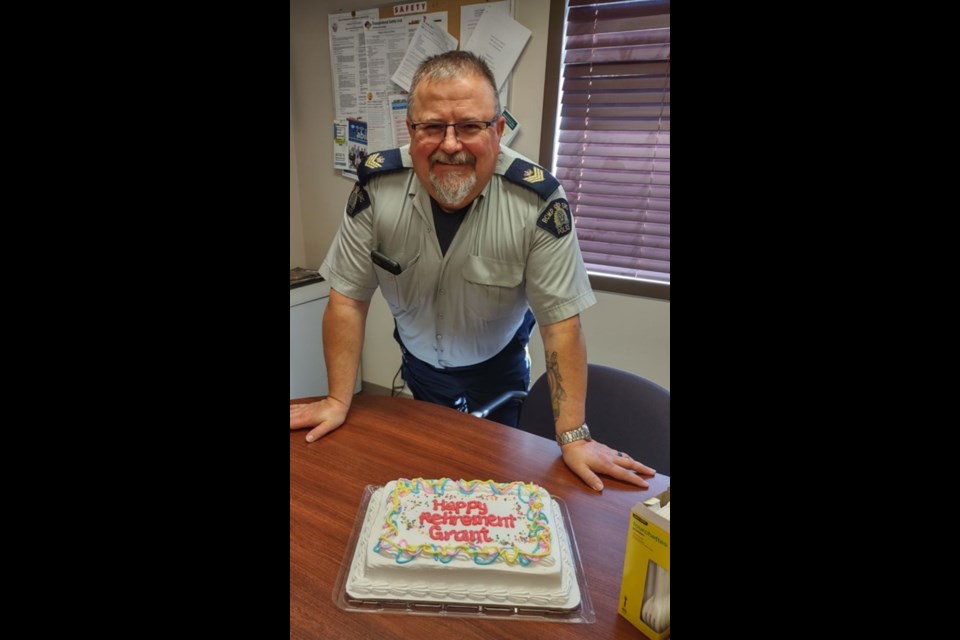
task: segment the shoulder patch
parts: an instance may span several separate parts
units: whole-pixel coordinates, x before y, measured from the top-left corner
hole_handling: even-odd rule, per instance
[[[370,200],[369,196],[359,181],[358,181],[351,192],[348,201],[346,209],[347,215],[351,217],[370,206]]]
[[[364,161],[357,169],[358,181],[361,186],[364,186],[371,177],[379,173],[400,169],[403,167],[401,154],[399,149],[392,149],[385,151],[377,151],[367,156]]]
[[[556,237],[561,238],[572,230],[570,211],[568,202],[562,198],[558,198],[549,203],[545,209],[539,214],[537,225],[549,232]]]
[[[546,170],[539,166],[521,159],[517,157],[503,175],[508,180],[532,190],[545,200],[559,187],[559,181]]]

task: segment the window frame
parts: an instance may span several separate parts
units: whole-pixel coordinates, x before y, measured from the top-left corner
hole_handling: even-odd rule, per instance
[[[542,114],[543,114],[539,155],[541,161],[551,172],[556,173],[556,167],[554,163],[555,141],[558,134],[558,113],[562,66],[562,53],[564,40],[567,8],[567,0],[550,0],[544,91]],[[596,290],[670,301],[670,283],[654,281],[590,272],[589,277],[592,287]]]

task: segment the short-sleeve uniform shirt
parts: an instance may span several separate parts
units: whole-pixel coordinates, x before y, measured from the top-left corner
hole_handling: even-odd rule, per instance
[[[528,307],[542,326],[572,317],[596,303],[583,262],[563,188],[549,172],[509,148],[502,146],[491,181],[473,202],[445,255],[436,237],[429,194],[416,177],[407,146],[369,155],[358,173],[359,178],[349,197],[342,224],[319,271],[335,290],[351,298],[368,302],[379,287],[394,317],[403,345],[416,357],[436,367],[459,367],[483,362],[501,351],[519,328]],[[370,253],[376,248],[403,268],[398,276],[373,263]]]

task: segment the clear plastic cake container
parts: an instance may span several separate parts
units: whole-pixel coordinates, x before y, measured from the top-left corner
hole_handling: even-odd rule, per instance
[[[492,619],[528,619],[572,623],[594,623],[596,618],[586,582],[568,510],[563,500],[555,496],[551,496],[561,512],[567,545],[580,594],[579,604],[572,609],[557,609],[545,607],[477,604],[410,600],[374,599],[359,599],[347,593],[346,585],[356,554],[356,549],[365,517],[374,492],[382,487],[368,484],[364,489],[354,524],[333,590],[333,601],[339,609],[352,612],[466,617]]]

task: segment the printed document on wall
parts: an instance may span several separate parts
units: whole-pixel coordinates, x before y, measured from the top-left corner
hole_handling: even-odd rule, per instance
[[[368,124],[367,133],[368,150],[382,150],[392,148],[394,136],[389,102],[390,96],[400,91],[400,87],[389,78],[398,69],[407,49],[409,39],[407,22],[409,18],[398,17],[371,21],[365,40],[368,74],[368,90],[364,107],[364,118]]]
[[[394,147],[393,121],[389,101],[389,95],[375,95],[366,105],[367,145],[368,151],[386,150]]]
[[[334,170],[341,170],[349,168],[348,162],[347,131],[347,120],[334,121],[333,126],[334,148]]]
[[[351,14],[329,14],[329,36],[331,71],[333,83],[335,106],[335,118],[339,120],[348,117],[363,117],[363,99],[367,92],[367,67],[365,41],[364,34],[373,17],[341,18],[337,17]]]
[[[457,49],[458,40],[448,33],[429,21],[425,21],[420,23],[398,69],[391,79],[405,91],[409,91],[413,76],[418,66],[428,57]]]
[[[367,122],[352,118],[348,118],[348,168],[342,171],[342,176],[357,179],[357,170],[361,164],[365,161],[368,151],[367,138]]]
[[[493,11],[498,12],[508,18],[511,17],[511,13],[510,0],[504,0],[497,2],[490,2],[486,3],[461,6],[460,23],[460,41],[468,44],[473,31],[483,15],[487,11]]]
[[[484,11],[469,40],[462,49],[476,53],[484,59],[493,71],[498,89],[502,89],[511,72],[531,35],[531,31],[511,18],[497,11]]]
[[[391,76],[399,67],[407,49],[409,40],[408,29],[405,18],[391,18],[371,21],[365,42],[368,65],[368,91],[375,95],[385,95],[400,88],[391,80]]]
[[[411,16],[406,17],[409,33],[408,41],[411,40],[417,29],[420,22],[428,21],[439,27],[443,31],[448,32],[448,11],[435,12]]]
[[[406,125],[407,107],[407,102],[408,98],[407,94],[398,94],[390,95],[390,110],[392,115],[393,129],[394,137],[392,147],[399,147],[408,144],[410,141],[409,133]]]

